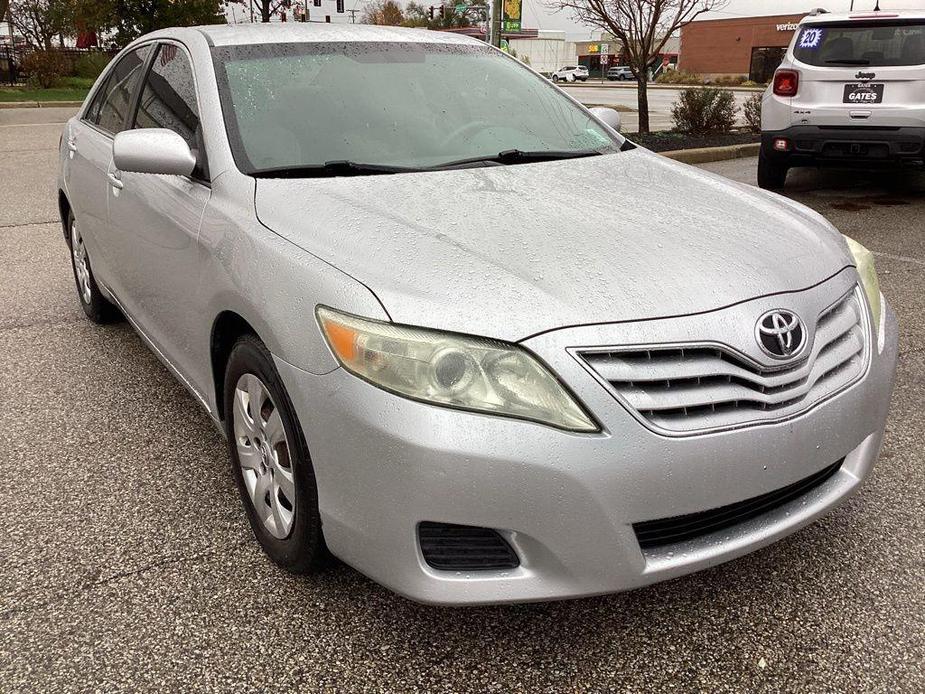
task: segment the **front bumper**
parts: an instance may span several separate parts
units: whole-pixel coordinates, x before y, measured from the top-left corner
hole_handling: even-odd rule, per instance
[[[301,421],[315,467],[325,539],[334,555],[385,586],[416,601],[437,604],[473,604],[558,599],[627,590],[715,565],[776,541],[822,515],[856,491],[872,468],[881,444],[897,358],[896,318],[885,303],[881,324],[871,329],[871,361],[863,379],[807,412],[784,421],[711,434],[676,437],[657,435],[634,418],[564,349],[621,332],[621,325],[578,328],[543,335],[525,342],[560,374],[604,426],[602,434],[572,434],[532,423],[441,408],[403,399],[378,389],[340,369],[319,377],[276,360]],[[642,551],[631,524],[711,509],[776,490],[845,458],[836,475],[801,498],[732,528],[680,544]],[[521,557],[519,568],[503,571],[451,572],[432,569],[425,563],[417,541],[417,526],[422,520],[497,528]],[[756,311],[777,298],[754,301]]]
[[[791,127],[776,131],[763,131],[761,137],[761,151],[763,156],[775,163],[794,167],[805,166],[855,166],[862,167],[893,166],[907,164],[922,165],[925,154],[925,128],[909,127],[884,128],[880,127],[826,127],[804,125]],[[774,150],[773,143],[778,138],[785,138],[791,144],[788,151]]]

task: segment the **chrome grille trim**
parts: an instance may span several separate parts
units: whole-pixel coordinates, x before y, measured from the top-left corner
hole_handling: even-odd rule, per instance
[[[813,342],[807,354],[794,362],[778,366],[765,366],[725,345],[710,343],[669,344],[581,350],[577,354],[605,386],[643,423],[661,433],[672,435],[687,435],[777,421],[798,415],[855,383],[866,373],[869,361],[870,340],[866,304],[858,285],[816,317]]]

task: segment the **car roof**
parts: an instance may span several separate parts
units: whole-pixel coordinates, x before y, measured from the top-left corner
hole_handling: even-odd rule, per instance
[[[220,46],[283,43],[342,42],[380,42],[433,43],[457,45],[487,45],[477,39],[449,32],[433,31],[425,29],[367,25],[287,22],[280,23],[235,24],[200,26],[194,28],[204,35],[211,45]]]
[[[849,13],[822,13],[814,15],[809,15],[803,18],[800,23],[805,24],[839,22],[857,20],[882,20],[887,21],[891,19],[918,19],[925,20],[925,10],[882,10],[878,12],[861,10]]]

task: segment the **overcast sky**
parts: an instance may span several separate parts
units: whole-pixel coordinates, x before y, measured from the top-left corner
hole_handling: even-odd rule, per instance
[[[745,16],[787,14],[804,12],[817,7],[823,7],[832,12],[848,12],[850,0],[730,0],[722,12],[701,16],[705,18],[731,18]],[[529,28],[566,30],[569,39],[576,40],[581,37],[587,37],[590,30],[575,23],[566,12],[556,12],[547,8],[541,0],[523,0],[524,12],[524,27]],[[925,9],[925,0],[881,0],[881,9]],[[865,10],[873,8],[875,0],[855,0],[855,10]]]

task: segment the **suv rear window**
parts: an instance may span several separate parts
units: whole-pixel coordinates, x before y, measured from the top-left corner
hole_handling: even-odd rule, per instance
[[[825,23],[805,25],[800,28],[794,44],[794,57],[802,63],[817,66],[904,66],[925,64],[925,22],[918,20],[914,22],[895,22],[891,23],[875,22]]]

